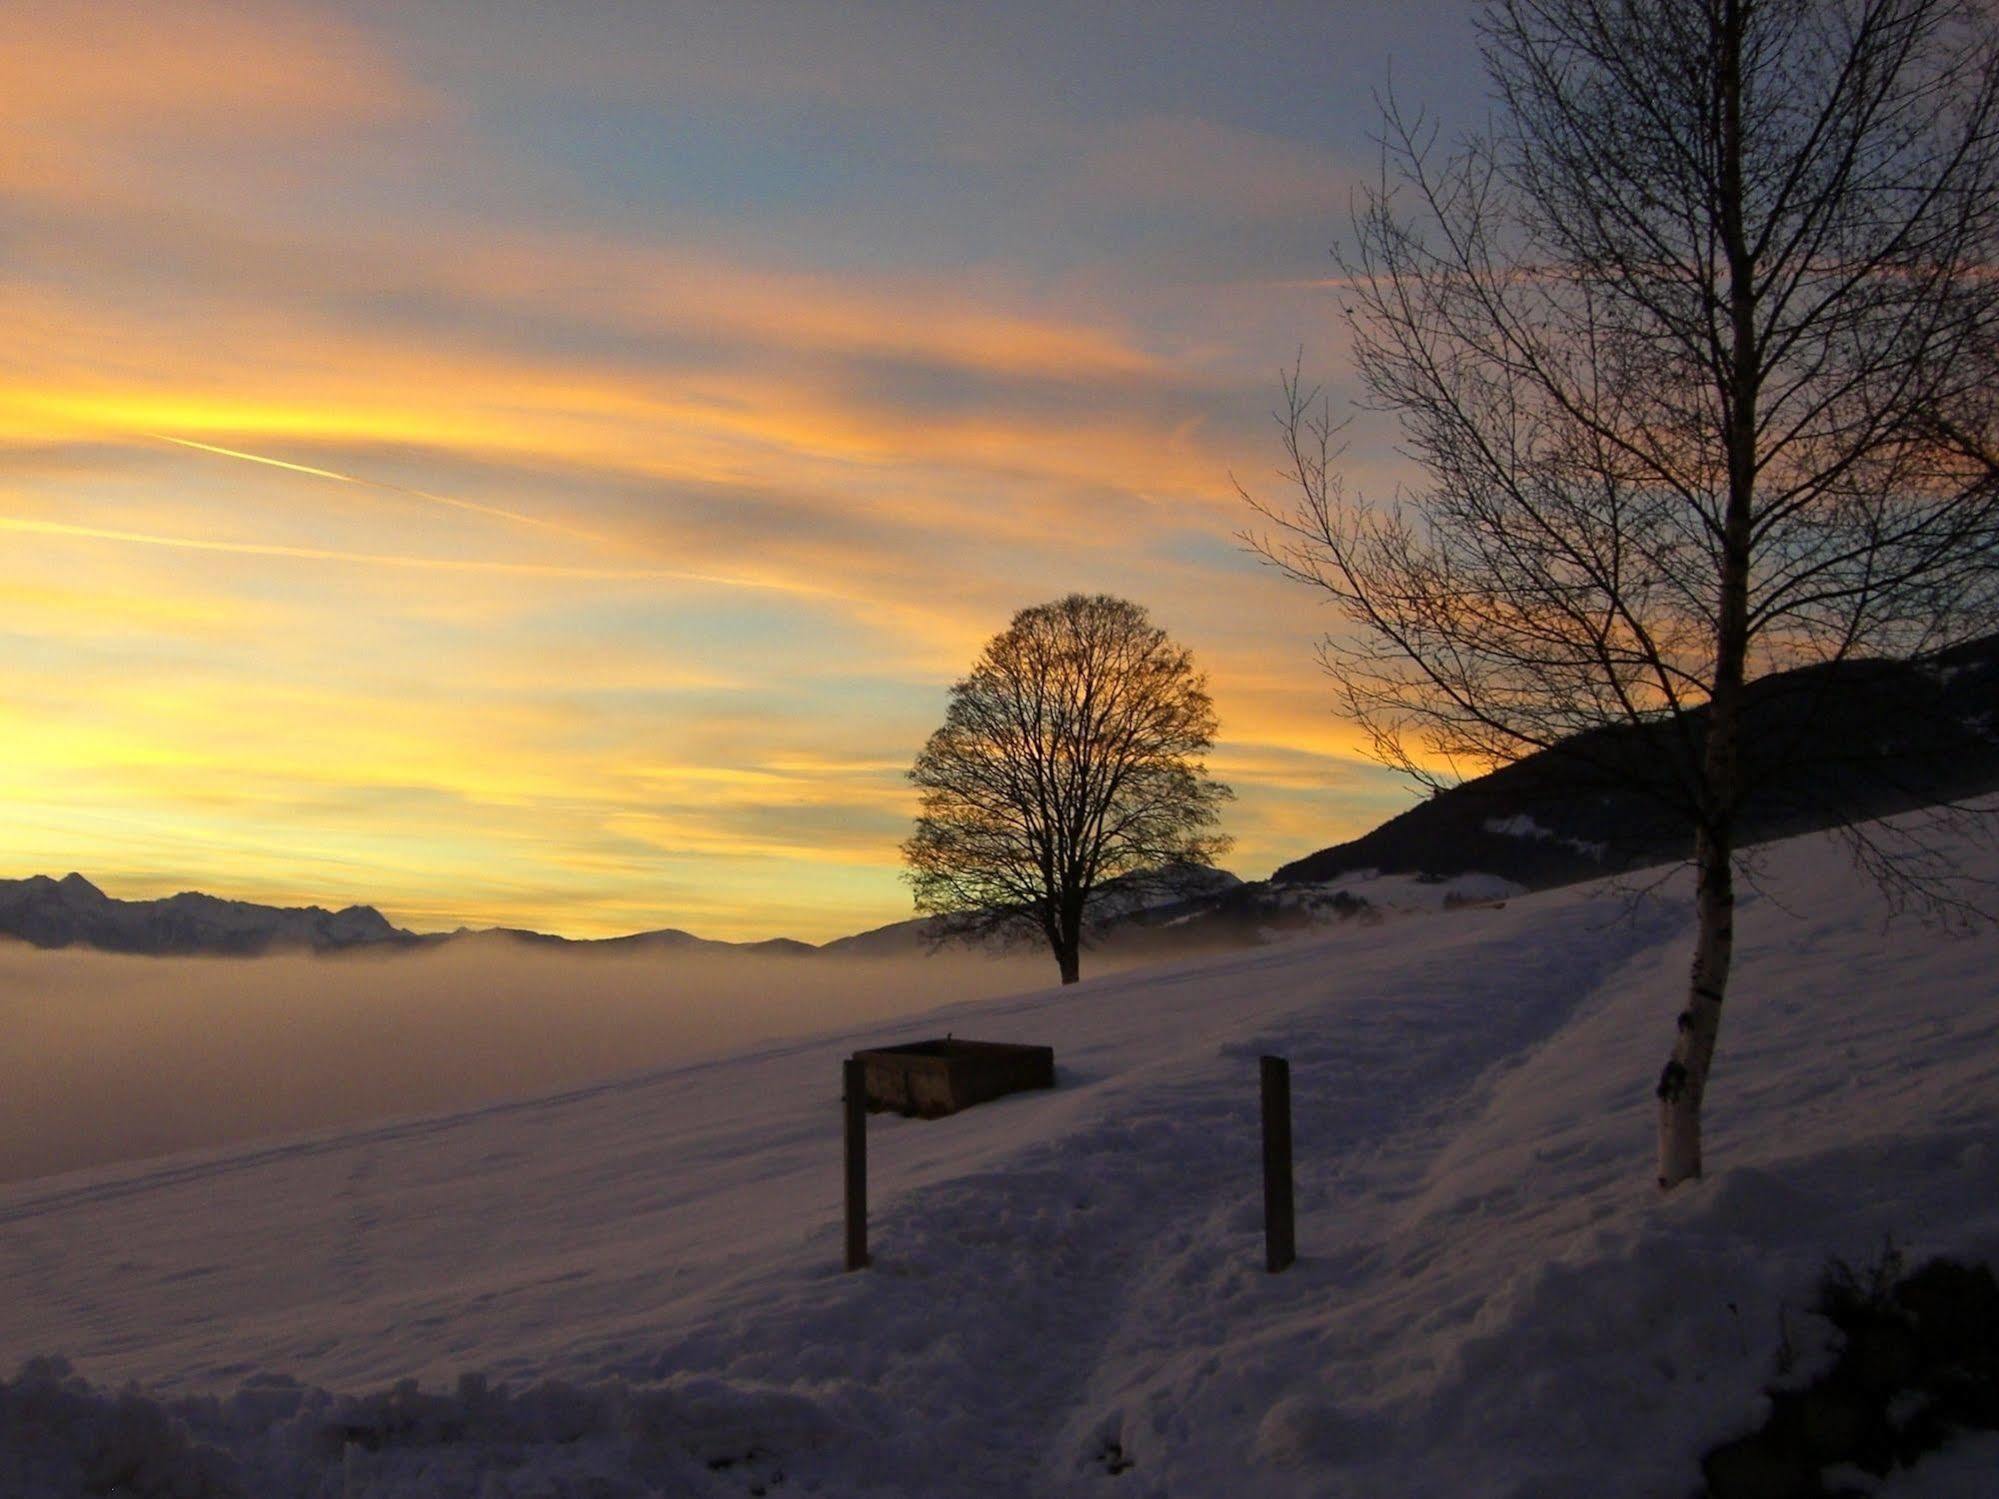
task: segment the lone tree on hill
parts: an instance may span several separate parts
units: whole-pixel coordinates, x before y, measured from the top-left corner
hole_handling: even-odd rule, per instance
[[[1854,657],[1919,660],[1995,627],[1999,613],[1999,468],[1990,383],[1999,342],[1999,71],[1993,16],[1975,0],[1496,0],[1478,23],[1498,110],[1486,129],[1439,151],[1436,130],[1386,104],[1382,182],[1355,211],[1356,248],[1340,256],[1358,372],[1371,408],[1392,413],[1427,482],[1384,506],[1348,497],[1338,477],[1337,422],[1294,374],[1281,418],[1293,501],[1259,509],[1276,529],[1250,544],[1286,573],[1326,591],[1356,629],[1321,652],[1385,761],[1420,774],[1468,763],[1483,769],[1556,744],[1630,745],[1616,725],[1653,725],[1643,781],[1686,823],[1696,875],[1697,934],[1688,997],[1657,1087],[1661,1186],[1701,1175],[1700,1115],[1730,973],[1745,752],[1745,684],[1781,669]],[[1863,865],[1906,896],[1924,866],[1852,829]]]
[[[1203,676],[1139,605],[1115,597],[1074,595],[1018,613],[985,647],[970,674],[953,686],[944,725],[931,736],[908,775],[922,794],[914,835],[902,846],[918,910],[946,917],[954,935],[1009,930],[1045,936],[1067,985],[1075,980],[1091,894],[1112,878],[1135,875],[1170,889],[1178,872],[1219,857],[1230,841],[1214,831],[1228,788],[1210,779],[1203,761],[1218,726]]]

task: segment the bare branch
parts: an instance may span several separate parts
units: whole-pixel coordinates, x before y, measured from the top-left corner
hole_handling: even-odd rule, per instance
[[[1092,896],[1109,880],[1141,875],[1169,885],[1178,873],[1220,857],[1230,842],[1215,830],[1228,789],[1208,777],[1204,761],[1217,727],[1212,703],[1193,661],[1134,603],[1106,596],[1075,595],[1017,614],[1008,629],[987,644],[971,674],[953,687],[945,724],[930,737],[909,775],[922,794],[916,829],[902,849],[918,909],[945,917],[951,933],[1031,932],[1049,942],[1066,982],[1074,982]]]

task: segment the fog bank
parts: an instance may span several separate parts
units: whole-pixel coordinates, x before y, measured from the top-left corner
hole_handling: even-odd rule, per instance
[[[761,1040],[873,1022],[962,1000],[1049,986],[1057,976],[1046,953],[991,956],[961,952],[893,959],[769,957],[754,955],[584,956],[496,942],[393,955],[285,956],[248,959],[130,957],[0,942],[0,1182],[195,1147],[480,1104],[730,1051]]]

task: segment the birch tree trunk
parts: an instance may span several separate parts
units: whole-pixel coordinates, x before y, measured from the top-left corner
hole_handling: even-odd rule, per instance
[[[1663,1190],[1702,1176],[1701,1107],[1712,1063],[1733,952],[1734,904],[1732,850],[1703,831],[1697,838],[1697,934],[1688,1005],[1678,1017],[1678,1037],[1658,1086],[1658,1183]]]
[[[1740,793],[1740,734],[1748,639],[1748,591],[1758,451],[1757,428],[1760,363],[1756,324],[1755,263],[1744,222],[1741,63],[1744,18],[1742,0],[1723,0],[1716,85],[1720,151],[1718,197],[1720,239],[1728,267],[1728,348],[1722,385],[1728,490],[1720,527],[1715,627],[1716,648],[1701,777],[1695,847],[1697,931],[1688,1002],[1677,1018],[1675,1044],[1658,1082],[1658,1182],[1663,1191],[1702,1175],[1701,1108],[1713,1058],[1733,957],[1735,816]]]
[[[1741,460],[1739,493],[1731,497],[1725,531],[1717,657],[1702,770],[1702,813],[1695,835],[1696,937],[1687,1004],[1677,1017],[1675,1042],[1658,1084],[1658,1184],[1665,1191],[1702,1175],[1702,1104],[1713,1060],[1733,959],[1735,902],[1733,861],[1740,790],[1740,739],[1747,650],[1749,491],[1753,478],[1753,447]],[[1744,403],[1753,418],[1753,400]]]

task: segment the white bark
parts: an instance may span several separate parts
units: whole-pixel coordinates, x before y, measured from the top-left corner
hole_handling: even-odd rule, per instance
[[[1697,932],[1688,1003],[1678,1017],[1675,1043],[1656,1090],[1659,1107],[1658,1183],[1664,1191],[1701,1175],[1701,1106],[1715,1048],[1733,954],[1733,832],[1740,791],[1740,727],[1747,663],[1749,574],[1758,458],[1758,402],[1763,360],[1756,317],[1756,265],[1744,220],[1741,54],[1745,17],[1740,0],[1722,0],[1719,55],[1720,178],[1717,204],[1721,245],[1727,262],[1730,348],[1722,366],[1728,489],[1719,538],[1714,664],[1698,799],[1701,808],[1695,843]]]
[[[1671,1058],[1663,1070],[1658,1087],[1658,1183],[1665,1190],[1702,1175],[1701,1107],[1712,1064],[1733,952],[1734,893],[1731,851],[1704,832],[1699,836],[1696,857],[1698,884],[1696,899],[1698,925],[1688,1004],[1678,1017],[1678,1033]]]

